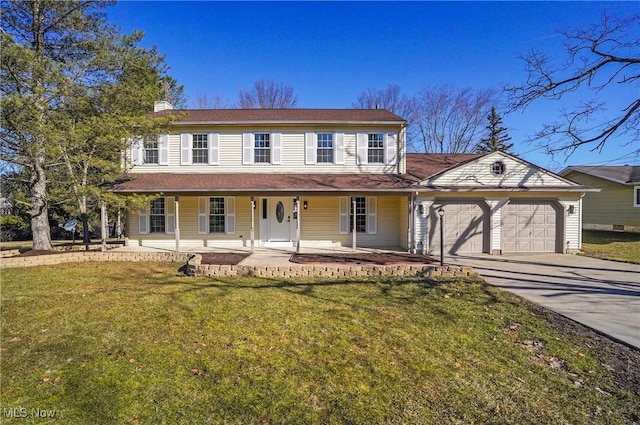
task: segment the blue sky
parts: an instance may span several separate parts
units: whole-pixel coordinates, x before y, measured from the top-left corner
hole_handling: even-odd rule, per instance
[[[285,82],[293,86],[299,99],[298,106],[312,108],[350,108],[359,93],[371,87],[384,88],[390,83],[398,84],[406,95],[414,95],[424,86],[451,83],[461,87],[485,88],[522,83],[526,78],[524,64],[518,56],[534,48],[562,58],[562,39],[556,31],[566,27],[597,22],[603,11],[628,17],[640,10],[639,2],[295,2],[123,1],[107,9],[109,20],[127,33],[137,29],[145,32],[144,46],[157,46],[171,68],[169,73],[183,85],[192,108],[199,93],[234,101],[240,89],[249,89],[256,80],[262,78]],[[522,112],[502,114],[516,152],[525,159],[556,172],[570,164],[595,164],[616,165],[638,163],[640,158],[627,155],[633,148],[622,146],[626,140],[612,139],[600,154],[582,148],[566,161],[563,156],[549,157],[537,146],[524,143],[525,138],[540,129],[542,123],[553,120],[561,103],[543,101]],[[638,87],[619,90],[611,97],[612,109],[638,96]]]

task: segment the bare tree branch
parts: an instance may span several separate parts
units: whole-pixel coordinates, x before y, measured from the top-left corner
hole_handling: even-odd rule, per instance
[[[494,89],[481,89],[461,88],[449,84],[437,87],[424,87],[411,103],[412,107],[409,119],[416,130],[410,133],[410,139],[411,149],[418,152],[437,153],[457,153],[472,152],[479,141],[484,119],[490,112],[492,105],[497,103],[498,91]]]
[[[240,90],[238,97],[238,106],[243,109],[259,108],[268,109],[275,109],[294,108],[297,106],[298,98],[294,91],[293,87],[286,83],[277,83],[272,80],[259,79],[254,83],[254,87],[250,90]]]
[[[548,153],[567,153],[568,157],[580,147],[590,145],[592,151],[600,151],[612,137],[625,136],[630,139],[628,145],[637,145],[639,138],[638,124],[640,120],[640,98],[635,99],[612,118],[605,114],[607,103],[601,99],[613,99],[616,95],[609,95],[610,91],[626,84],[633,93],[640,93],[637,82],[640,78],[640,13],[630,17],[613,17],[604,13],[599,23],[586,27],[571,28],[559,32],[565,39],[564,45],[567,56],[564,64],[557,68],[547,55],[536,50],[531,51],[520,56],[525,63],[527,75],[526,84],[505,88],[509,96],[509,106],[512,111],[523,110],[540,99],[559,100],[569,93],[583,90],[592,98],[579,102],[570,110],[564,110],[560,112],[561,121],[546,125],[529,140],[540,142]]]

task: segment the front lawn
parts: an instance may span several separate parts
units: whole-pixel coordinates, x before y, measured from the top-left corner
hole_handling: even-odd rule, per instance
[[[12,412],[27,412],[14,423],[132,424],[265,424],[442,424],[447,423],[626,424],[640,421],[639,353],[575,326],[494,287],[475,281],[288,281],[242,278],[217,279],[176,277],[178,265],[147,263],[89,264],[2,270],[1,389],[2,419],[10,424]],[[50,423],[37,416],[38,412],[54,413]]]
[[[583,230],[583,243],[582,250],[583,254],[588,256],[611,260],[640,264],[640,234],[627,232],[611,232],[603,231]]]

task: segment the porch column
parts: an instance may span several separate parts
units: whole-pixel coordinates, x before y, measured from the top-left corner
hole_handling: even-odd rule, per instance
[[[493,255],[498,255],[502,254],[502,208],[509,202],[509,198],[485,198],[485,202],[489,205],[490,216],[489,220],[490,226],[489,236],[490,240],[489,244],[490,248],[489,252]]]
[[[179,198],[177,195],[174,199],[175,221],[175,246],[176,252],[180,252],[180,243],[179,212]]]
[[[121,211],[119,208],[117,213],[116,232],[116,237],[119,242],[122,236],[122,228],[121,215]]]
[[[419,201],[416,197],[415,210],[415,219],[416,233],[415,231],[416,239],[415,244],[421,246],[421,255],[427,255],[430,241],[429,240],[429,232],[428,219],[430,210],[434,202],[435,198],[421,198]]]
[[[106,251],[106,247],[107,229],[106,230],[107,221],[106,204],[103,200],[101,203],[101,250],[102,252]]]
[[[251,200],[250,202],[251,206],[251,210],[250,239],[250,248],[251,252],[254,252],[255,226],[255,216],[256,202],[254,196],[251,196]]]
[[[301,213],[302,209],[300,207],[300,198],[298,195],[295,199],[294,210],[294,216],[295,214],[297,218],[296,221],[296,253],[300,254],[300,250],[301,224],[300,226],[301,218]]]
[[[357,239],[356,236],[356,201],[355,197],[352,197],[352,251],[355,252],[356,250]]]

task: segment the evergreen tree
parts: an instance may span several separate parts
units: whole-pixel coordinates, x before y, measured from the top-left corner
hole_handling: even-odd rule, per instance
[[[103,9],[112,2],[98,1],[11,0],[2,2],[1,65],[0,81],[1,95],[0,159],[28,178],[26,201],[33,235],[34,250],[51,250],[49,219],[49,206],[74,202],[87,230],[86,219],[89,205],[105,194],[104,185],[121,172],[121,153],[126,147],[126,141],[137,135],[154,136],[168,123],[145,118],[154,102],[173,92],[179,95],[182,88],[166,77],[164,60],[155,50],[137,47],[143,33],[123,35],[114,27],[108,24]],[[88,244],[88,232],[84,238]]]
[[[511,138],[507,133],[507,128],[502,125],[502,118],[496,111],[495,107],[492,107],[488,119],[489,123],[486,127],[488,131],[488,136],[482,139],[481,140],[476,147],[476,151],[480,153],[489,153],[499,151],[507,153],[510,153],[513,143],[507,143]]]

